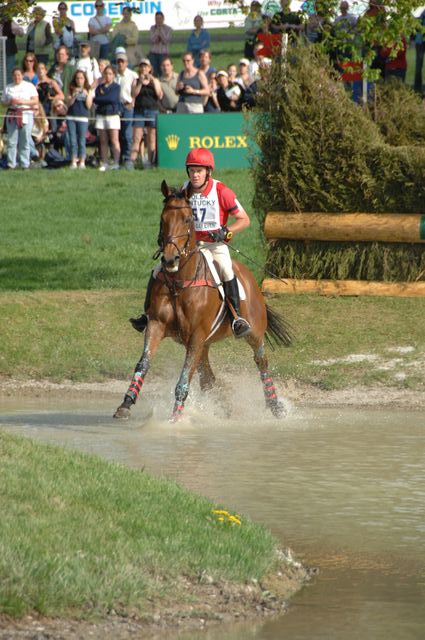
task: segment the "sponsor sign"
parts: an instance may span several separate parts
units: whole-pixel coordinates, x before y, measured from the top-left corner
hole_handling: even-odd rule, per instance
[[[154,14],[158,11],[162,11],[165,16],[165,23],[175,30],[186,30],[193,29],[193,19],[197,13],[203,17],[205,27],[209,29],[213,28],[233,26],[243,26],[245,17],[239,6],[232,5],[224,0],[197,0],[196,6],[189,0],[144,0],[125,2],[104,0],[105,8],[105,15],[109,16],[114,24],[120,21],[123,8],[129,5],[133,10],[132,19],[141,31],[148,31],[154,23]],[[88,20],[96,14],[95,1],[72,1],[67,3],[68,7],[68,15],[75,23],[77,33],[88,32]],[[57,2],[39,2],[36,6],[42,6],[47,12],[46,18],[49,22],[57,12]]]
[[[157,132],[158,166],[165,168],[184,168],[186,155],[190,150],[201,147],[209,149],[214,153],[216,168],[243,168],[248,166],[248,150],[251,145],[248,136],[250,114],[233,113],[235,114],[220,113],[221,114],[162,114],[158,115]]]

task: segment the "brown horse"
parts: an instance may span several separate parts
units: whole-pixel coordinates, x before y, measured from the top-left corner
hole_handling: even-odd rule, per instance
[[[175,402],[172,417],[173,422],[181,417],[194,371],[199,371],[201,390],[211,389],[215,380],[208,358],[210,344],[233,335],[227,305],[220,294],[202,251],[197,246],[191,205],[186,192],[175,192],[163,181],[161,187],[165,202],[161,217],[159,238],[162,268],[157,274],[152,290],[148,312],[149,321],[146,330],[143,354],[136,366],[132,380],[123,401],[114,414],[114,418],[127,419],[130,415],[130,409],[138,397],[153,356],[160,342],[168,336],[186,347],[186,357],[175,391]],[[268,370],[268,362],[265,354],[264,339],[266,332],[278,344],[289,345],[291,340],[290,329],[283,319],[266,305],[261,292],[251,272],[241,263],[233,261],[234,271],[244,288],[247,299],[241,301],[241,312],[251,325],[252,331],[244,338],[253,349],[255,362],[260,373],[266,404],[276,418],[284,414],[283,404],[278,398],[273,380]]]

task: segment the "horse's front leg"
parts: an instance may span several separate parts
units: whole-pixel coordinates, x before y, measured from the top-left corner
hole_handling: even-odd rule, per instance
[[[209,358],[209,346],[204,346],[201,357],[200,362],[198,366],[198,370],[200,382],[200,386],[202,391],[207,391],[213,388],[215,381],[215,377],[210,365]]]
[[[175,389],[175,402],[171,420],[172,422],[176,422],[181,419],[183,413],[185,401],[189,392],[190,385],[193,375],[199,364],[202,357],[203,349],[202,341],[197,341],[193,340],[186,348],[186,355],[185,362]]]
[[[254,353],[254,360],[260,373],[266,405],[271,411],[274,417],[280,418],[284,416],[286,412],[284,404],[278,397],[274,382],[268,368],[268,360],[265,352],[264,341],[262,340],[259,342],[250,336],[249,335],[246,339],[252,348]]]
[[[139,395],[150,366],[152,358],[160,342],[164,336],[164,328],[158,323],[152,322],[149,323],[145,337],[144,349],[140,359],[136,365],[132,379],[127,391],[121,404],[114,413],[113,417],[119,419],[129,419],[131,406],[135,404]]]

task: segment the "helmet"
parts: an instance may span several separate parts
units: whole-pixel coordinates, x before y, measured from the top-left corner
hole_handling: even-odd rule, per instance
[[[214,170],[214,157],[211,151],[207,149],[203,148],[197,148],[189,152],[187,156],[185,161],[186,167],[191,166],[202,166]]]

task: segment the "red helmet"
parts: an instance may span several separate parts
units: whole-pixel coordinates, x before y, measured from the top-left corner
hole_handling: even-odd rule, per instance
[[[196,148],[189,152],[186,158],[186,167],[191,166],[202,166],[214,170],[214,157],[211,151],[207,149],[203,148]]]

